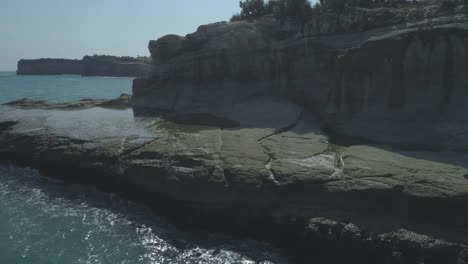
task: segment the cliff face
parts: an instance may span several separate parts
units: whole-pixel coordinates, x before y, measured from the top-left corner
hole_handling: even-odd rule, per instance
[[[81,60],[54,59],[20,60],[18,63],[17,75],[50,75],[69,74],[87,76],[100,76],[123,77],[137,77],[146,76],[150,72],[152,67],[149,63],[126,61],[122,61],[110,59],[103,59],[99,56],[96,58],[86,56]]]
[[[154,66],[150,77],[135,79],[131,104],[137,114],[158,114],[153,117],[135,118],[133,111],[110,111],[101,107],[127,107],[128,97],[104,102],[89,100],[60,104],[20,100],[0,107],[0,162],[37,167],[47,174],[75,182],[82,182],[147,198],[183,220],[197,218],[204,224],[216,223],[239,230],[264,230],[267,237],[278,236],[281,241],[307,255],[303,263],[431,263],[468,263],[468,249],[464,245],[443,242],[432,237],[467,244],[468,224],[468,129],[465,115],[468,61],[468,19],[463,5],[447,10],[432,1],[416,1],[400,8],[350,9],[341,14],[323,12],[300,26],[294,20],[281,22],[267,16],[257,20],[206,25],[185,37],[170,35],[149,43]],[[58,118],[67,122],[49,122],[51,117]]]
[[[19,60],[17,68],[17,75],[47,75],[70,74],[74,75],[81,74],[83,70],[83,64],[81,60],[54,59],[40,59],[36,60]]]
[[[429,148],[468,149],[468,128],[463,125],[465,117],[468,80],[465,73],[468,69],[468,19],[465,7],[461,5],[448,9],[441,7],[437,1],[424,1],[420,4],[396,8],[365,9],[357,8],[346,10],[344,14],[322,13],[301,26],[291,20],[281,24],[272,17],[264,17],[255,21],[223,22],[199,27],[197,31],[184,37],[170,35],[150,42],[149,47],[155,67],[152,77],[135,80],[133,103],[137,111],[149,108],[175,111],[185,113],[207,113],[232,119],[246,125],[253,116],[258,116],[261,108],[262,113],[291,110],[285,104],[269,103],[264,102],[288,102],[302,109],[313,110],[317,115],[335,135],[381,143],[397,144],[404,147]]]
[[[465,102],[468,97],[468,79],[466,75],[468,68],[468,23],[454,23],[452,24],[434,25],[428,28],[395,31],[368,40],[357,48],[348,51],[338,60],[337,75],[335,83],[330,90],[330,95],[326,114],[332,114],[336,118],[330,122],[342,134],[355,137],[412,148],[424,147],[432,149],[440,149],[447,148],[457,150],[468,150],[468,138],[465,132],[467,128],[464,124],[467,120],[464,114],[468,109]]]
[[[85,56],[83,59],[83,71],[80,75],[87,76],[103,76],[126,77],[138,77],[145,76],[149,74],[151,70],[151,64],[144,63],[130,62],[121,62],[113,60],[106,60],[96,59],[92,57]]]

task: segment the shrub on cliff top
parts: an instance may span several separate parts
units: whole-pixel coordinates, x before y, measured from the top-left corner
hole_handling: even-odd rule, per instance
[[[266,6],[267,6],[264,1],[265,0],[245,0],[239,2],[239,7],[241,8],[241,12],[240,14],[236,14],[232,16],[231,21],[237,21],[247,19],[253,19],[261,16],[265,14],[266,12]]]
[[[270,0],[266,2],[263,0],[243,0],[245,1],[240,1],[239,5],[241,9],[241,13],[234,15],[231,19],[231,21],[235,21],[247,19],[253,19],[261,16],[267,14],[274,14],[276,18],[281,19],[288,17],[292,17],[297,19],[302,20],[310,15],[312,10],[311,3],[307,0]]]
[[[91,56],[87,55],[83,57],[83,60],[107,61],[113,62],[132,63],[151,63],[151,58],[143,56],[132,57],[128,56],[121,56],[123,57],[108,55],[99,55],[95,54]]]
[[[253,18],[258,17],[264,15],[266,7],[264,0],[244,0],[246,1],[241,1],[240,0],[239,5],[241,9],[241,17],[249,18]]]

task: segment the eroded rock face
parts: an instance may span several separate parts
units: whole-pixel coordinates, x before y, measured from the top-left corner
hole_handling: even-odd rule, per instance
[[[468,28],[466,24],[454,24],[450,25],[435,26],[430,29],[405,30],[400,33],[394,32],[368,40],[358,48],[349,51],[339,59],[340,70],[335,88],[331,90],[332,98],[327,109],[333,109],[328,113],[334,115],[335,120],[329,120],[338,134],[365,139],[370,141],[391,144],[414,149],[420,148],[466,150],[468,146],[468,139],[466,135],[466,117],[463,113],[468,110],[464,99],[468,96],[466,89],[468,82],[466,75],[468,68]]]
[[[326,13],[318,15],[301,27],[293,21],[287,21],[283,24],[268,16],[255,21],[225,22],[201,26],[195,33],[182,37],[171,35],[149,43],[156,70],[150,78],[135,80],[133,104],[138,114],[149,108],[182,113],[203,113],[231,119],[243,123],[242,117],[236,115],[239,106],[247,100],[252,107],[242,108],[246,116],[258,116],[257,111],[268,109],[263,103],[280,101],[316,112],[334,134],[341,137],[414,149],[451,150],[467,150],[468,143],[464,101],[467,96],[465,91],[468,81],[464,73],[468,70],[468,21],[462,5],[450,11],[442,10],[436,1],[406,8],[350,9],[341,15]],[[270,109],[278,109],[273,103]]]
[[[311,113],[294,111],[294,107],[283,108],[276,106],[278,112],[265,113],[265,117],[257,116],[239,118],[244,122],[235,124],[222,119],[198,115],[187,116],[172,113],[150,117],[135,117],[131,109],[114,107],[119,104],[125,106],[125,99],[111,100],[114,109],[102,108],[109,103],[99,102],[53,104],[23,100],[0,107],[0,162],[40,168],[46,175],[58,177],[65,180],[89,184],[110,190],[145,196],[146,201],[169,206],[170,212],[184,218],[205,217],[203,221],[218,221],[259,229],[266,229],[268,233],[285,233],[309,252],[320,244],[327,250],[337,250],[337,254],[325,254],[323,258],[331,263],[341,263],[332,256],[342,255],[361,263],[372,263],[395,256],[405,261],[396,263],[417,263],[423,260],[444,259],[451,263],[458,258],[463,259],[464,246],[456,243],[448,243],[405,231],[401,233],[387,233],[401,228],[455,242],[467,242],[466,232],[468,215],[464,209],[468,199],[468,158],[466,154],[453,152],[404,151],[368,145],[340,146],[330,143],[329,138],[322,130],[319,122]],[[301,225],[311,219],[314,225]]]
[[[324,14],[301,30],[290,20],[281,25],[270,16],[251,22],[219,23],[202,26],[195,33],[182,37],[171,35],[149,43],[155,68],[152,77],[135,79],[131,102],[134,108],[118,111],[101,108],[103,103],[49,105],[45,102],[21,101],[2,107],[0,113],[0,161],[37,167],[49,174],[72,180],[144,194],[147,201],[168,202],[171,213],[190,218],[201,215],[215,222],[219,219],[230,224],[281,233],[305,252],[320,256],[325,263],[466,263],[467,248],[459,243],[467,243],[468,155],[466,151],[464,105],[467,63],[466,16],[455,12],[442,13],[427,5],[421,14],[412,14],[418,10],[385,9],[380,11],[355,10],[363,17],[349,16],[357,20],[348,21],[342,16]],[[389,13],[374,24],[378,28],[368,28],[367,18]],[[77,104],[76,111],[63,111]],[[110,104],[120,105],[125,98]],[[349,33],[338,34],[340,28]]]
[[[328,54],[317,54],[321,51],[312,49],[308,56],[304,50],[288,46],[283,48],[293,51],[298,50],[298,54],[293,57],[285,57],[281,47],[272,48],[268,34],[276,34],[265,29],[275,26],[276,21],[272,18],[267,18],[257,24],[247,22],[229,23],[221,23],[200,27],[197,32],[184,38],[178,38],[173,36],[165,37],[160,40],[149,43],[155,65],[155,71],[153,77],[146,79],[138,79],[134,81],[133,98],[132,103],[138,113],[146,108],[150,108],[181,113],[205,113],[238,121],[242,126],[251,122],[252,117],[271,119],[275,113],[284,115],[301,112],[299,105],[291,99],[294,93],[288,94],[287,89],[288,75],[293,74],[302,76],[314,84],[321,79],[317,78],[322,71],[324,77],[327,73],[318,69],[315,74],[309,74],[315,69],[297,70],[302,65],[308,65],[307,60],[315,60]],[[173,50],[164,53],[157,53],[169,45]],[[304,61],[293,62],[292,59],[304,56]],[[300,85],[304,85],[304,80],[299,79]],[[175,42],[167,45],[168,41]],[[301,92],[296,93],[298,97]]]
[[[438,240],[406,230],[402,229],[383,234],[375,234],[364,231],[352,224],[339,222],[324,218],[313,218],[308,221],[304,236],[308,242],[305,247],[313,254],[320,259],[330,262],[337,263],[342,263],[353,261],[352,263],[425,263],[429,264],[448,263],[461,264],[465,255],[466,247]],[[339,251],[341,254],[332,254]]]

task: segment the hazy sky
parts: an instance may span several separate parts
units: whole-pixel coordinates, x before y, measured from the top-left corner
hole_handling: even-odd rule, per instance
[[[232,14],[239,11],[238,0],[0,0],[0,70],[16,70],[16,63],[21,58],[40,58],[44,57],[59,58],[79,58],[87,54],[106,54],[124,56],[149,55],[147,48],[148,41],[171,33],[183,35],[195,31],[198,25],[217,21],[228,20]]]

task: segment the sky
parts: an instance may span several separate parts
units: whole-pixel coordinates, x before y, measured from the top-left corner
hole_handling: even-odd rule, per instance
[[[16,70],[17,61],[22,58],[30,59],[45,58],[81,58],[85,55],[104,54],[122,56],[149,56],[147,45],[149,40],[158,38],[167,34],[185,35],[194,31],[200,25],[220,21],[227,21],[235,13],[239,12],[238,0],[0,0],[0,71]]]

